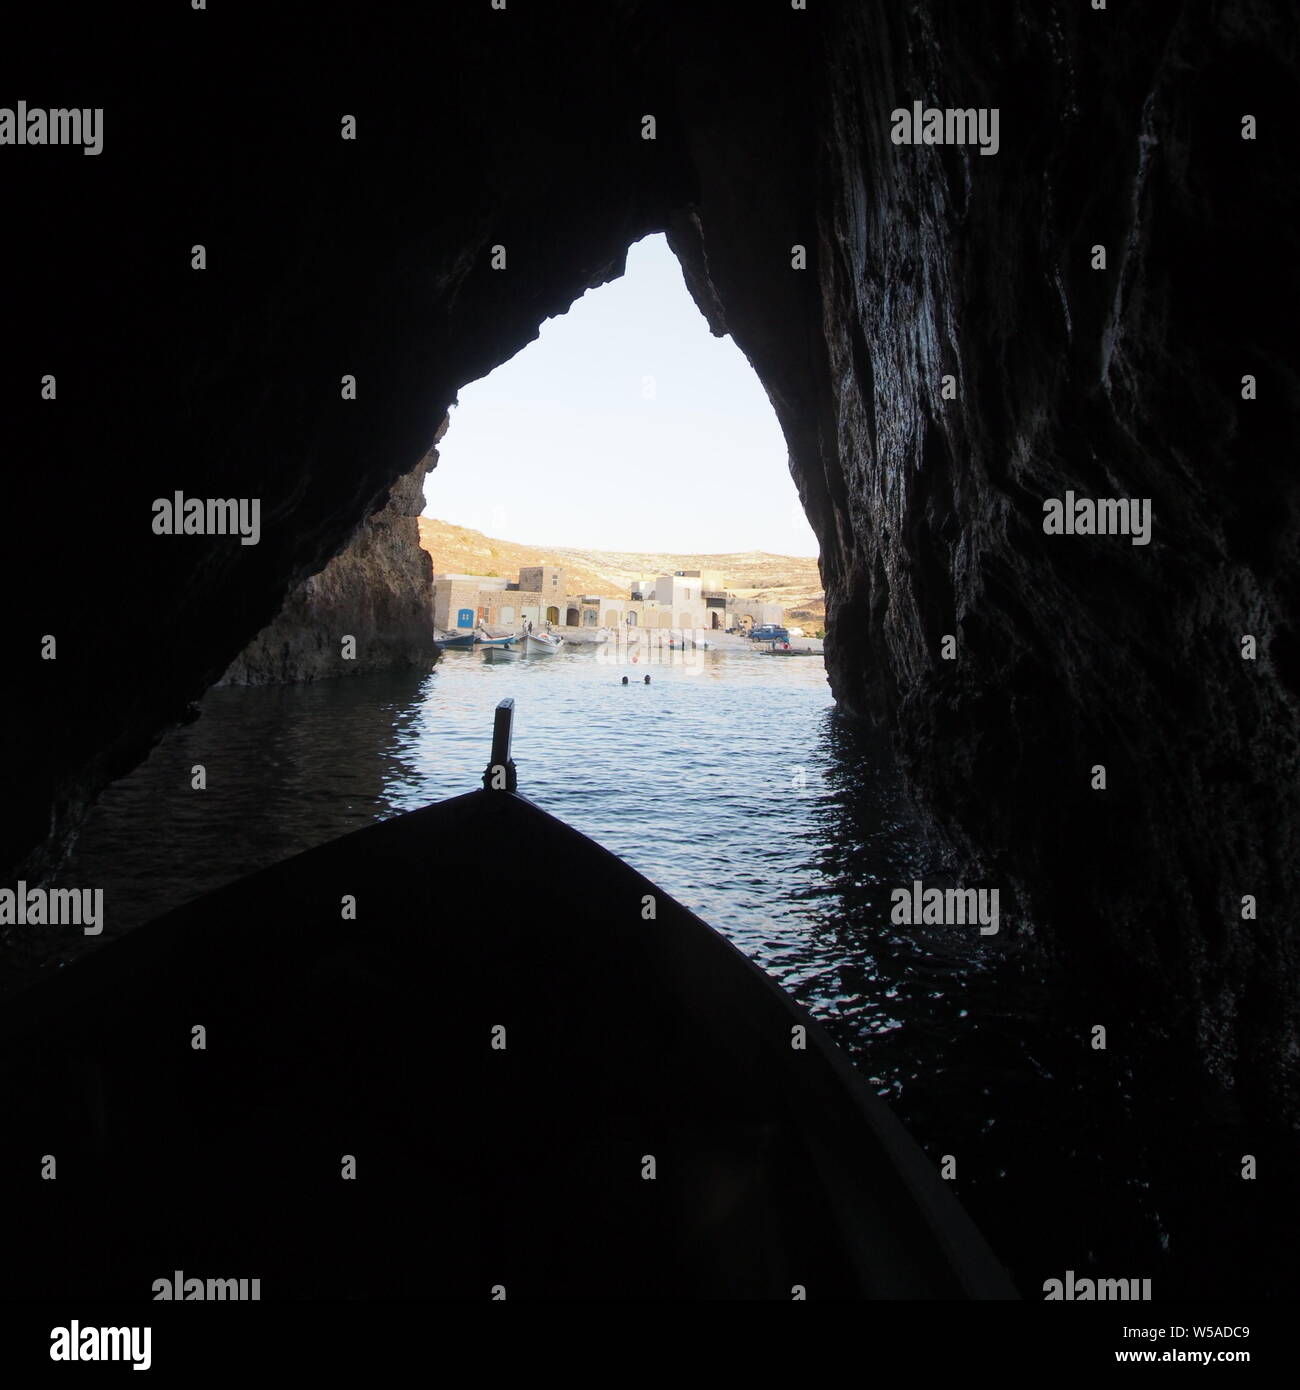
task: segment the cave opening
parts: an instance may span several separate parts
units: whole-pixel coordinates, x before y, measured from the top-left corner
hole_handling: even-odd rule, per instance
[[[518,756],[522,788],[614,850],[725,932],[815,1014],[934,1154],[978,1139],[986,1158],[961,1195],[1019,1275],[1041,1268],[1042,1243],[1017,1217],[1025,1201],[1055,1201],[1051,1157],[1063,1132],[1101,1163],[1071,1213],[1058,1213],[1050,1243],[1094,1241],[1117,1264],[1162,1248],[1171,1228],[1190,1249],[1179,1275],[1188,1285],[1216,1277],[1213,1244],[1237,1208],[1208,1223],[1174,1196],[1158,1207],[1149,1194],[1207,1191],[1213,1157],[1161,1145],[1168,1095],[1134,1125],[1152,1075],[1179,1078],[1168,1088],[1185,1115],[1206,1104],[1178,1049],[1148,1048],[1144,1083],[1125,1061],[1086,1059],[1087,1011],[1105,992],[1075,993],[1038,957],[995,938],[980,948],[936,940],[921,910],[904,922],[890,912],[890,886],[948,885],[958,870],[915,810],[882,726],[873,733],[833,712],[824,683],[792,684],[731,701],[706,660],[668,646],[649,686],[631,681],[621,710],[621,673],[647,670],[646,653],[625,642],[614,661],[592,653],[584,687],[546,708],[539,678],[505,659],[482,663],[471,683],[463,655],[446,651],[431,677],[416,669],[278,686],[210,690],[200,719],[169,734],[140,769],[105,789],[62,880],[103,882],[116,870],[134,879],[107,939],[189,897],[342,832],[463,791],[478,778],[490,704],[507,690],[521,700]],[[566,406],[560,390],[508,381],[550,337],[634,281],[639,243],[629,253],[629,272],[542,325],[540,338],[461,390],[432,471],[407,476],[394,514],[442,524],[457,482],[462,555],[489,548],[453,572],[518,585],[520,556],[491,542],[574,540],[561,551],[664,558],[654,531],[570,532],[569,522],[707,526],[756,496],[743,450],[729,467],[697,456],[682,477],[661,467],[653,424],[671,376],[650,359],[632,321],[630,357],[607,351],[581,368],[551,367],[553,384],[576,376],[583,395]],[[584,472],[567,455],[566,432],[590,426],[602,371],[631,404],[617,445]],[[952,531],[951,515],[932,528],[926,493],[961,460],[938,460],[935,433],[922,433],[911,542]],[[891,599],[882,550],[874,552],[869,615],[858,592],[841,592],[838,616],[857,641],[883,624]],[[727,627],[715,611],[696,625],[676,606],[652,614],[642,605],[595,609],[602,629],[613,613],[637,636]],[[911,564],[925,623],[956,626],[938,550]],[[582,601],[570,606],[558,577],[535,621],[568,630],[596,627]],[[794,535],[805,521],[778,438],[766,454],[788,491],[767,509]],[[519,601],[494,610],[477,599],[451,608],[464,627],[514,627],[525,615]],[[650,238],[698,333],[710,341],[663,238]],[[198,768],[209,774],[201,838],[186,843]],[[502,875],[545,872],[524,847],[502,847]],[[678,558],[716,556],[712,531],[688,530]],[[380,603],[369,616],[374,637],[398,630],[409,615]],[[782,422],[806,444],[812,416],[785,397]],[[276,640],[258,651],[256,661],[301,660]],[[864,379],[873,373],[856,329],[849,353]],[[702,737],[683,742],[692,694]],[[703,438],[722,439],[723,424],[693,419]],[[148,849],[148,869],[122,854],[124,843]],[[425,528],[425,549],[434,555],[448,536]],[[643,586],[652,577],[636,562],[622,576]],[[1074,1125],[1076,1096],[1086,1097],[1087,1123]],[[496,439],[471,422],[512,425]],[[687,385],[707,389],[707,378],[687,365]],[[1010,593],[1000,607],[1032,621]],[[33,973],[59,962],[35,952]],[[749,387],[764,394],[738,352]],[[990,1100],[989,1075],[1005,1088]]]
[[[105,788],[60,872],[60,881],[107,877],[117,890],[106,942],[192,897],[349,829],[462,792],[478,780],[488,709],[519,650],[444,647],[430,676],[412,631],[429,623],[418,559],[432,571],[434,628],[444,636],[522,635],[523,625],[563,631],[573,652],[617,633],[582,669],[598,682],[647,667],[714,691],[727,669],[720,644],[750,657],[749,632],[767,625],[791,632],[809,659],[787,668],[786,683],[801,691],[806,727],[796,736],[784,715],[754,727],[741,690],[733,703],[701,698],[712,719],[693,740],[684,712],[659,708],[610,731],[602,783],[594,778],[591,746],[608,692],[577,688],[569,699],[595,710],[593,718],[553,711],[554,792],[561,810],[582,800],[581,765],[598,795],[623,787],[627,846],[650,844],[675,811],[662,776],[666,746],[714,762],[709,776],[722,783],[726,753],[733,804],[747,777],[804,777],[830,696],[819,655],[824,619],[815,541],[792,480],[780,424],[750,363],[728,337],[709,330],[665,235],[655,232],[631,244],[614,275],[541,324],[533,340],[460,391],[427,456],[397,483],[344,549],[287,595],[279,612],[144,762]],[[697,855],[673,853],[699,893],[709,878],[715,916],[725,915],[716,864],[754,853],[742,836]],[[473,659],[475,671],[495,667],[496,685],[462,689],[441,710],[427,696],[451,688]],[[36,938],[28,965],[40,970],[102,943],[63,943],[51,957]],[[521,699],[521,741],[548,733],[537,709]],[[521,567],[535,567],[539,588],[521,595]],[[650,861],[671,879],[668,856]],[[709,817],[703,791],[693,814]]]
[[[818,547],[789,471],[785,439],[759,378],[729,335],[714,335],[689,294],[680,265],[663,234],[651,234],[630,246],[622,274],[586,292],[563,313],[543,321],[534,340],[481,378],[462,387],[438,446],[438,464],[426,477],[424,518],[448,521],[488,538],[545,549],[685,557],[763,551],[815,562]],[[477,555],[485,578],[515,578],[492,573],[499,555]],[[639,588],[605,580],[613,597]],[[799,614],[824,627],[822,610]],[[815,580],[815,565],[799,576]]]
[[[920,5],[769,6],[740,27],[700,6],[565,6],[563,18],[487,5],[449,9],[438,51],[461,56],[428,82],[428,47],[354,20],[209,33],[213,86],[170,63],[150,141],[109,138],[104,159],[9,151],[16,217],[8,222],[8,421],[24,455],[11,480],[16,517],[63,517],[71,495],[96,523],[93,545],[6,548],[8,591],[23,598],[22,658],[9,671],[4,845],[19,877],[47,872],[99,793],[63,883],[130,879],[138,917],[228,875],[465,787],[481,770],[485,705],[508,687],[519,697],[521,785],[680,892],[822,1016],[954,1184],[1031,1296],[1063,1270],[1151,1276],[1160,1298],[1295,1287],[1277,1244],[1296,1194],[1296,602],[1289,332],[1270,316],[1295,288],[1293,173],[1281,145],[1295,35],[1263,7],[1051,6],[1003,24]],[[703,316],[738,342],[768,389],[817,535],[833,632],[826,656],[844,709],[878,714],[954,855],[936,862],[882,738],[812,701],[796,656],[743,706],[670,644],[649,686],[588,655],[590,687],[544,709],[542,662],[420,669],[427,632],[411,556],[425,477],[413,464],[462,382],[485,383],[587,287],[609,280],[638,236],[664,227]],[[649,517],[659,488],[673,517],[693,519],[710,474],[663,484],[656,460],[545,490],[565,518],[590,490],[623,522]],[[891,142],[889,110],[924,96],[1002,112],[997,156]],[[1089,490],[1150,502],[1151,544],[1123,548],[1042,528],[1042,504]],[[257,544],[149,531],[152,498],[262,498]],[[947,872],[965,891],[1002,890],[1003,928],[978,949],[935,933],[926,898]],[[491,887],[527,888],[550,868],[523,844],[502,845]],[[610,625],[578,595],[537,609],[573,637]],[[513,533],[513,502],[479,492],[484,536]],[[238,106],[221,98],[245,51],[267,56]],[[106,816],[149,853],[133,865],[96,834]],[[645,603],[624,613],[641,642],[686,623],[648,623]],[[315,680],[359,653],[394,669]],[[454,476],[458,406],[434,488]],[[431,847],[428,872],[451,879],[463,868]],[[227,858],[194,852],[200,819]],[[496,243],[510,244],[510,279],[490,265]],[[360,579],[404,575],[380,600]],[[115,325],[111,353],[86,325]],[[107,903],[110,940],[128,892]],[[683,744],[692,719],[717,732]]]

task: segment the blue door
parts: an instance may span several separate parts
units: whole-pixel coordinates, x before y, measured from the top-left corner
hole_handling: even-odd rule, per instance
[[[458,610],[457,623],[458,628],[468,629],[473,627],[475,615],[473,608],[463,608]]]

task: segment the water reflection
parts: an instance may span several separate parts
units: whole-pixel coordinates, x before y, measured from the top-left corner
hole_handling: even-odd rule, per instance
[[[1240,1132],[1230,1115],[1209,1125],[1205,1098],[1182,1060],[1134,1027],[1107,1053],[1089,1048],[1090,1025],[1108,1016],[1106,998],[1089,997],[1036,945],[961,927],[894,926],[889,891],[918,879],[939,887],[953,882],[906,796],[885,737],[835,715],[820,660],[765,660],[748,653],[609,650],[499,663],[450,652],[431,676],[355,678],[312,686],[210,691],[197,722],[169,733],[143,767],[105,791],[59,883],[105,887],[105,941],[194,896],[350,830],[477,786],[488,755],[492,708],[504,694],[517,698],[515,753],[523,793],[607,846],[721,930],[820,1017],[936,1162],[956,1158],[954,1187],[1030,1296],[1066,1268],[1157,1279],[1158,1296],[1268,1293],[1279,1230],[1278,1180],[1294,1205],[1295,1142]],[[86,941],[38,934],[8,942],[2,985],[11,988],[85,948]],[[1236,1178],[1234,1164],[1245,1151],[1267,1152],[1276,1179],[1270,1198]],[[194,765],[205,767],[206,790],[191,788]]]
[[[145,764],[104,791],[57,881],[60,886],[103,885],[106,905],[104,935],[92,943],[42,932],[8,941],[4,983],[12,987],[42,965],[53,965],[107,942],[167,910],[239,877],[404,809],[410,788],[401,735],[402,722],[418,704],[425,678],[401,676],[261,689],[216,689],[205,695],[199,720],[173,730],[155,747]],[[196,768],[201,768],[205,787],[195,788]]]

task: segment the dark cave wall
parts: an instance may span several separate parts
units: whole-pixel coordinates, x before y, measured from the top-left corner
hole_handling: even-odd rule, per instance
[[[93,12],[73,50],[15,20],[2,89],[106,108],[104,155],[3,150],[15,217],[0,228],[0,253],[25,273],[2,284],[5,421],[21,447],[7,487],[26,539],[0,556],[9,592],[22,595],[1,751],[13,786],[0,834],[14,876],[48,870],[99,787],[134,764],[421,459],[458,387],[507,359],[588,287],[619,273],[630,241],[666,227],[714,331],[730,331],[758,369],[786,432],[796,481],[823,546],[832,682],[845,708],[891,722],[923,799],[985,882],[1003,885],[1044,937],[1115,989],[1117,1019],[1143,1012],[1182,1031],[1217,1073],[1270,1114],[1286,1112],[1296,1049],[1296,601],[1296,355],[1276,306],[1296,303],[1295,183],[1283,130],[1297,71],[1294,22],[1264,4],[821,5],[805,11],[627,3],[439,10],[428,43],[411,42],[413,18],[279,4],[251,18],[174,9],[137,28]],[[263,542],[150,535],[150,501],[180,488],[192,496],[261,496]],[[911,103],[1000,107],[1000,153],[890,144],[889,111]],[[1153,540],[1044,536],[1040,502],[1065,492],[1152,498]],[[98,521],[95,545],[55,556],[46,529],[70,486]],[[58,373],[58,402],[38,399],[42,372]],[[1243,111],[1261,122],[1255,145],[1238,139]],[[1239,920],[1241,894],[1259,897],[1259,921]],[[358,141],[339,140],[341,114],[358,116]],[[1240,660],[1245,632],[1260,637],[1260,660]],[[57,662],[36,657],[45,633],[58,635]],[[194,242],[208,245],[209,270],[189,269]],[[1239,399],[1245,372],[1259,377],[1259,400]],[[958,660],[938,659],[943,634],[957,635]],[[1107,791],[1089,790],[1092,764],[1106,764]],[[357,375],[357,400],[340,400],[341,374]],[[1107,246],[1108,270],[1089,269],[1092,244]],[[656,114],[658,139],[640,139],[642,114]],[[940,399],[942,374],[958,378],[957,400]],[[807,246],[808,270],[791,270],[793,244]]]
[[[251,685],[299,682],[380,672],[426,670],[435,663],[431,557],[420,547],[417,518],[424,508],[424,478],[437,461],[435,449],[394,486],[385,505],[363,522],[345,549],[288,595],[279,613],[233,661],[218,684]],[[352,649],[345,648],[344,637],[352,637]],[[438,437],[446,430],[445,418]]]
[[[1266,6],[1155,5],[1102,14],[1077,5],[990,8],[877,5],[848,10],[826,53],[824,93],[790,169],[769,166],[762,181],[732,176],[745,162],[707,126],[697,214],[677,221],[674,238],[701,306],[750,353],[786,426],[794,473],[823,546],[832,682],[841,705],[890,722],[924,802],[963,851],[967,875],[1011,889],[1012,904],[1115,999],[1114,1024],[1140,1012],[1191,1042],[1217,1076],[1269,1111],[1294,1107],[1298,1002],[1293,910],[1297,904],[1296,567],[1297,355],[1274,305],[1297,305],[1296,200],[1286,141],[1243,142],[1243,113],[1280,135],[1297,76],[1295,22]],[[1000,108],[1000,152],[891,145],[890,110],[918,98],[927,104]],[[1151,498],[1153,540],[1044,535],[1042,500],[1075,494]],[[752,109],[752,68],[723,93],[704,75],[698,88],[722,109]],[[778,190],[807,183],[808,148],[816,148],[817,188],[797,227]],[[781,261],[792,241],[810,243],[811,270],[802,277]],[[760,264],[746,229],[762,228],[771,254]],[[1259,400],[1241,400],[1244,373],[1258,377]],[[1258,637],[1259,660],[1242,660],[1242,635]],[[1242,921],[1242,895],[1258,898],[1259,920]],[[957,637],[957,660],[940,659],[943,635]],[[1091,269],[1093,245],[1107,247],[1107,269]],[[943,375],[957,378],[957,399],[941,398]],[[1106,767],[1106,790],[1091,788],[1093,765]]]
[[[845,612],[831,659],[842,696],[889,717],[926,801],[992,882],[1010,882],[1022,908],[1114,994],[1117,1022],[1137,1007],[1192,1037],[1217,1074],[1272,1110],[1294,1098],[1298,998],[1293,912],[1298,896],[1296,686],[1286,667],[1297,560],[1295,484],[1282,482],[1300,401],[1294,361],[1269,306],[1296,301],[1295,207],[1280,145],[1242,142],[1241,114],[1283,129],[1285,92],[1296,90],[1295,29],[1268,9],[1187,5],[1126,9],[1103,40],[1085,7],[1027,8],[995,31],[969,10],[941,25],[922,16],[890,46],[899,57],[891,74],[870,16],[842,48],[828,125],[837,132],[885,131],[884,91],[935,92],[940,104],[1000,105],[1003,147],[995,158],[935,149],[870,161],[840,138],[842,172],[822,209],[823,303],[854,306],[826,318],[861,327],[871,391],[836,395],[835,436],[853,497],[869,497],[869,520],[835,558],[831,612]],[[1065,494],[1151,498],[1153,540],[1044,535],[1041,500]],[[855,358],[851,328],[828,334],[834,381]],[[936,659],[943,633],[958,635],[958,661]],[[1254,403],[1240,399],[1244,372],[1266,384]],[[958,376],[958,400],[938,398],[944,371]],[[1242,894],[1257,896],[1259,920],[1241,920]],[[1242,660],[1241,636],[1259,638],[1259,661]],[[1090,269],[1092,245],[1108,247],[1108,270]],[[1106,766],[1107,790],[1091,789],[1093,765]]]
[[[639,139],[642,112],[662,108],[616,7],[577,4],[548,15],[467,6],[438,19],[436,46],[411,41],[426,15],[282,3],[254,14],[199,14],[180,6],[130,22],[90,9],[69,45],[35,14],[17,17],[0,64],[4,88],[104,108],[104,153],[92,158],[71,150],[5,150],[6,195],[23,214],[0,225],[0,256],[24,272],[0,283],[5,428],[19,458],[9,476],[8,515],[23,519],[18,543],[0,552],[0,574],[21,603],[1,748],[10,787],[0,831],[9,878],[49,873],[100,786],[128,770],[276,615],[288,593],[321,569],[425,454],[459,387],[511,356],[587,288],[621,273],[628,244],[665,222],[666,208],[690,195],[667,114],[656,143]],[[261,499],[261,543],[245,547],[232,537],[152,535],[152,501],[181,489],[186,496]],[[54,525],[71,490],[96,524],[91,544],[53,553]],[[40,376],[57,374],[57,400],[40,400]],[[358,140],[340,139],[342,114],[357,116]],[[493,245],[507,246],[508,270],[489,268]],[[208,269],[191,269],[192,245],[207,247]],[[57,638],[57,659],[39,658],[44,636]],[[356,376],[356,400],[342,399],[343,375]],[[556,81],[573,66],[585,79]]]

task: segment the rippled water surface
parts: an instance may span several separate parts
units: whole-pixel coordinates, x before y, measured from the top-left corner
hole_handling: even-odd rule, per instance
[[[771,658],[744,646],[721,651],[627,655],[593,650],[493,663],[477,652],[449,652],[428,678],[366,677],[304,686],[212,690],[196,723],[173,731],[141,769],[105,792],[63,877],[70,882],[110,884],[107,938],[223,882],[365,824],[477,787],[488,759],[493,708],[507,694],[516,700],[514,750],[521,792],[608,847],[712,923],[810,1005],[853,1019],[858,1030],[885,1037],[901,1026],[896,989],[869,988],[879,951],[889,952],[888,887],[928,871],[928,855],[883,743],[851,731],[836,717],[821,658]],[[930,971],[955,981],[981,969],[991,947],[968,933],[932,929],[913,980],[896,980],[897,989],[926,989]],[[206,790],[190,787],[195,764],[205,767]]]
[[[633,665],[609,649],[490,664],[477,652],[449,652],[429,677],[363,677],[305,686],[209,691],[197,722],[169,733],[143,767],[105,791],[60,882],[106,888],[106,940],[213,887],[361,826],[477,787],[488,759],[493,706],[507,694],[516,700],[514,753],[521,792],[608,847],[731,938],[820,1017],[932,1156],[957,1158],[956,1190],[1030,1297],[1065,1268],[1160,1279],[1167,1295],[1269,1286],[1267,1211],[1220,1173],[1249,1138],[1205,1120],[1198,1097],[1169,1082],[1161,1064],[1149,1062],[1150,1084],[1131,1050],[1096,1054],[1086,1040],[1106,1001],[1082,998],[1034,950],[966,928],[895,927],[889,921],[889,888],[917,879],[949,884],[904,794],[885,741],[835,715],[821,658],[770,658],[746,648],[648,655]],[[9,952],[8,984],[58,965],[83,943],[44,939]],[[452,870],[430,846],[430,874]],[[206,790],[190,787],[195,764],[205,767]]]

